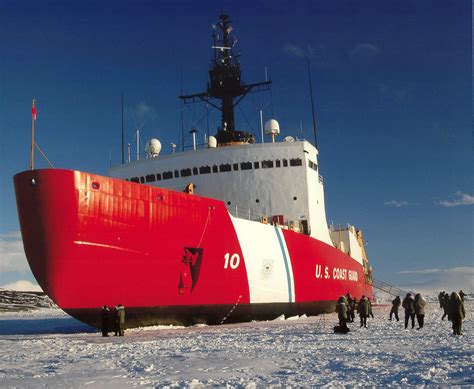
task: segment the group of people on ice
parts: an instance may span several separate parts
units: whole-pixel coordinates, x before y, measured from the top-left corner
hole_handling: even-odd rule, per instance
[[[462,320],[464,320],[465,316],[464,300],[465,294],[461,289],[459,293],[453,292],[450,295],[444,291],[440,292],[438,296],[439,306],[443,309],[443,313],[442,320],[448,315],[448,320],[452,322],[453,334],[458,335],[462,335]]]
[[[359,301],[354,297],[354,299],[349,292],[346,295],[339,298],[336,307],[336,312],[338,313],[339,325],[334,328],[334,332],[346,333],[350,331],[350,330],[346,323],[355,322],[355,313],[358,312],[360,319],[360,327],[364,327],[367,328],[367,318],[370,317],[374,318],[372,308],[372,304],[369,298],[363,295]]]
[[[426,301],[418,292],[413,299],[411,293],[408,293],[402,303],[398,295],[392,302],[392,308],[390,312],[389,320],[392,320],[392,315],[394,315],[397,321],[399,321],[398,310],[401,304],[405,311],[405,329],[407,329],[409,321],[411,320],[411,328],[415,328],[415,315],[418,323],[418,329],[422,328],[424,324],[425,309]],[[443,312],[442,321],[447,316],[450,321],[452,322],[453,334],[458,335],[462,335],[462,321],[465,317],[464,300],[465,295],[462,290],[458,293],[452,292],[451,296],[447,293],[443,291],[438,296],[440,308],[443,308]]]
[[[356,310],[360,317],[360,327],[367,327],[367,317],[374,317],[372,311],[372,305],[370,299],[364,296],[358,301],[348,293],[338,299],[336,306],[336,311],[338,315],[339,325],[334,327],[334,331],[340,333],[348,333],[350,330],[346,324],[354,321]],[[399,322],[398,311],[401,305],[405,312],[404,328],[407,329],[410,323],[413,330],[415,327],[415,317],[418,324],[418,330],[424,327],[425,308],[427,303],[425,298],[419,293],[415,294],[413,298],[412,293],[407,293],[406,297],[402,300],[398,295],[392,302],[392,307],[389,316],[390,321],[394,317]],[[438,297],[440,308],[443,308],[444,313],[442,317],[442,321],[447,315],[452,324],[453,334],[458,335],[462,335],[462,322],[465,317],[464,298],[465,294],[461,290],[459,293],[453,292],[450,295],[444,291],[440,293]]]
[[[115,336],[124,336],[125,322],[125,310],[123,305],[119,304],[114,307],[112,314],[113,314],[113,319]],[[110,331],[110,326],[111,312],[108,306],[104,305],[101,310],[101,324],[102,336],[105,337],[109,336],[108,334]]]
[[[411,293],[408,293],[402,302],[398,295],[392,302],[392,306],[389,317],[389,320],[392,320],[393,315],[397,321],[399,321],[398,310],[401,304],[405,311],[405,329],[407,329],[410,321],[412,330],[415,326],[415,316],[417,321],[419,330],[424,327],[424,322],[426,301],[424,297],[419,293],[415,294],[414,299]]]

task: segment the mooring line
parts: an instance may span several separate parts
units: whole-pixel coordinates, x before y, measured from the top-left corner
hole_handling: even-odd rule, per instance
[[[223,324],[232,313],[235,309],[239,302],[242,296],[243,295],[239,295],[239,299],[238,297],[237,301],[226,316],[221,320],[220,324]]]

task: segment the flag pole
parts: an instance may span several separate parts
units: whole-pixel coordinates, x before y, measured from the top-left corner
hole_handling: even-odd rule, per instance
[[[30,159],[30,170],[34,170],[34,155],[35,143],[34,128],[34,124],[36,119],[36,115],[35,98],[33,98],[32,101],[32,121],[31,140]]]

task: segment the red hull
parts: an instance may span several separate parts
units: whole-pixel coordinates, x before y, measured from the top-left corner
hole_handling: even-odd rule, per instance
[[[363,267],[351,257],[328,245],[310,237],[287,230],[279,230],[289,255],[288,264],[292,270],[292,285],[294,292],[287,301],[254,302],[242,248],[232,219],[222,201],[76,171],[52,169],[21,172],[14,177],[18,211],[25,252],[31,268],[39,284],[57,305],[72,315],[92,325],[98,325],[99,307],[105,304],[111,306],[121,303],[127,308],[127,326],[174,323],[179,324],[234,322],[256,319],[270,319],[283,314],[316,314],[333,310],[337,297],[348,292],[359,299],[362,294],[371,297],[371,286],[366,284]],[[229,265],[230,253],[243,260],[234,268]],[[316,277],[318,265],[322,275]],[[334,269],[347,270],[343,274]]]

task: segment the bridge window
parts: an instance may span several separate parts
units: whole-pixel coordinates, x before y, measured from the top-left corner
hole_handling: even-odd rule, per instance
[[[239,164],[238,163],[234,163],[233,166],[233,170],[236,171],[239,169]]]
[[[157,173],[156,176],[157,181],[161,181],[162,177],[160,173]]]
[[[290,159],[290,166],[302,166],[302,159],[300,158],[293,158],[295,159]]]
[[[140,178],[140,183],[144,183],[145,181],[145,179],[142,175]]]
[[[175,178],[179,178],[179,171],[177,170],[174,171],[174,176]]]
[[[199,169],[199,173],[202,174],[207,174],[211,173],[211,167],[209,166],[201,166]]]
[[[265,160],[267,161],[262,161],[262,168],[273,168],[274,165],[273,160]]]
[[[193,175],[198,175],[199,173],[198,174],[198,169],[199,168],[195,167],[193,169]]]
[[[278,168],[281,167],[281,161],[280,160],[276,160],[275,162],[275,166]]]
[[[218,173],[218,166],[217,165],[213,165],[212,168],[212,172],[214,173]]]
[[[231,171],[231,165],[229,164],[221,164],[219,167],[220,172],[227,172]]]
[[[149,174],[148,176],[147,174],[145,178],[147,183],[152,182],[153,182],[157,179],[156,178],[155,174]]]
[[[314,162],[310,160],[308,160],[308,164],[310,168],[316,171],[317,171],[317,164]]]
[[[173,173],[170,171],[166,171],[168,172],[164,172],[163,175],[162,174],[164,180],[173,178]]]
[[[254,162],[254,169],[259,169],[259,162]]]
[[[288,160],[287,159],[283,159],[283,167],[287,167],[288,165]]]
[[[181,177],[187,177],[192,175],[191,169],[189,168],[185,168],[187,169],[181,169],[180,174],[181,172]]]
[[[133,177],[132,179],[131,177],[131,182],[137,183],[141,182],[140,181],[138,177]]]
[[[240,169],[243,170],[251,170],[252,168],[252,163],[250,162],[242,162],[240,165]]]

